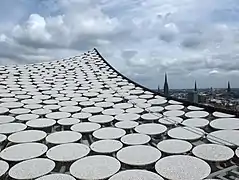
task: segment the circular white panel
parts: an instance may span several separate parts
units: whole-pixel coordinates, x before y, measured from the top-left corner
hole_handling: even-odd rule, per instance
[[[123,145],[120,141],[114,140],[100,140],[98,141],[97,141],[91,144],[90,148],[95,152],[100,153],[106,154],[115,152],[122,148],[123,146]]]
[[[88,121],[89,120],[91,122],[102,124],[108,123],[113,121],[114,119],[114,117],[113,116],[105,115],[96,115],[89,117]]]
[[[53,112],[46,115],[46,117],[50,119],[54,119],[57,120],[65,118],[68,118],[72,115],[70,113],[66,112]]]
[[[55,146],[48,150],[46,154],[47,157],[55,161],[62,162],[68,162],[76,160],[81,158],[85,156],[90,152],[90,148],[87,146],[83,144],[77,143],[65,143],[67,144],[63,144]]]
[[[36,179],[37,180],[77,180],[75,178],[67,174],[62,174],[58,173],[56,174],[52,174],[46,175]]]
[[[158,113],[163,111],[164,109],[164,107],[160,106],[151,106],[153,107],[148,107],[146,110],[151,113]]]
[[[0,115],[0,124],[10,123],[11,122],[15,121],[15,118],[11,116],[4,115]]]
[[[166,125],[172,125],[180,123],[184,120],[183,119],[179,117],[165,117],[161,118],[157,121],[160,123]]]
[[[230,130],[235,129],[239,129],[239,118],[218,118],[220,119],[216,119],[210,122],[210,126],[215,129],[221,130],[226,129]]]
[[[169,100],[169,104],[178,105],[182,104],[182,102],[180,102],[173,100]]]
[[[42,105],[40,104],[28,104],[24,106],[24,108],[31,109],[32,110],[42,108]]]
[[[61,119],[57,121],[57,123],[63,126],[68,126],[76,124],[80,122],[80,120],[75,118],[63,118],[65,119]]]
[[[239,130],[220,130],[212,132],[207,135],[207,138],[210,142],[218,144],[223,144],[227,146],[233,146],[231,147],[238,146],[239,146]]]
[[[134,133],[132,134],[128,134],[122,137],[121,138],[121,142],[127,145],[140,145],[147,144],[151,139],[151,137],[145,134]]]
[[[81,123],[76,124],[72,126],[71,125],[71,130],[74,131],[82,133],[90,133],[100,128],[101,126],[101,125],[97,123],[87,122],[83,122]]]
[[[168,131],[168,136],[170,136],[172,138],[186,140],[191,140],[191,141],[199,139],[204,136],[204,131],[198,128],[186,127],[178,127],[174,128]]]
[[[94,105],[97,107],[108,108],[113,107],[114,103],[110,102],[99,102]]]
[[[135,131],[139,133],[150,135],[158,135],[163,133],[166,132],[167,128],[166,126],[160,124],[152,123],[148,123],[146,124],[142,124],[136,127],[135,126]]]
[[[94,179],[104,179],[108,178],[117,172],[118,172],[121,166],[120,162],[114,158],[112,157],[101,155],[96,155],[94,156],[89,156],[78,160],[71,165],[70,169],[70,173],[75,177],[79,179],[91,180]]]
[[[56,121],[52,119],[42,118],[41,119],[33,120],[26,122],[26,125],[33,128],[40,129],[51,127],[56,124]]]
[[[126,110],[127,113],[140,114],[144,112],[144,109],[136,107],[134,108],[130,108]]]
[[[217,118],[231,118],[236,116],[234,115],[220,112],[213,112],[213,116]]]
[[[238,158],[239,158],[239,149],[236,149],[235,153]]]
[[[47,134],[43,131],[35,130],[27,130],[18,132],[15,133],[10,135],[8,138],[9,141],[15,143],[19,143],[34,142],[39,141],[45,138]]]
[[[96,130],[93,134],[94,137],[98,139],[117,139],[121,137],[126,134],[125,130],[118,128],[110,127],[107,127],[103,128]]]
[[[154,99],[148,100],[148,104],[149,103],[153,105],[161,105],[167,103],[167,100],[164,98],[158,98]]]
[[[16,179],[34,179],[47,174],[51,172],[54,168],[55,167],[55,163],[51,160],[44,158],[35,158],[37,159],[32,159],[21,162],[13,166],[9,171],[9,176]]]
[[[211,172],[211,168],[210,167],[207,163],[200,159],[195,157],[184,155],[175,155],[171,156],[165,157],[161,159],[155,164],[155,168],[158,174],[167,179],[187,180],[193,180],[193,179],[197,180],[206,178],[210,173]]]
[[[9,123],[5,124],[0,124],[0,133],[5,134],[10,134],[20,131],[24,130],[28,127],[24,124],[20,123]]]
[[[58,105],[44,105],[43,108],[46,109],[53,110],[57,110],[62,106]]]
[[[101,113],[104,109],[100,107],[85,107],[87,108],[83,108],[82,111],[83,112],[94,114],[96,114]]]
[[[95,103],[95,102],[88,100],[90,101],[85,101],[79,102],[79,105],[83,107],[89,107],[94,105]]]
[[[46,109],[43,108],[39,109],[32,110],[32,112],[30,113],[40,115],[44,115],[48,114],[52,112],[50,109]]]
[[[9,168],[9,164],[7,162],[0,160],[0,177],[4,175],[8,170]]]
[[[128,93],[135,95],[140,95],[144,93],[144,91],[139,89],[136,89],[132,90]]]
[[[119,114],[115,116],[115,119],[119,121],[135,121],[139,119],[140,117],[140,115],[131,113],[121,113],[123,114]]]
[[[83,120],[87,119],[93,115],[91,113],[79,112],[81,113],[76,113],[72,115],[72,117],[78,119]]]
[[[0,106],[6,108],[12,109],[16,108],[20,108],[25,104],[18,102],[4,102],[6,103],[1,103]]]
[[[234,155],[234,151],[231,149],[225,146],[216,144],[202,144],[200,145],[199,145],[194,148],[193,147],[192,153],[197,157],[205,160],[208,161],[218,162],[230,160]]]
[[[205,118],[210,114],[208,112],[204,111],[189,111],[191,112],[187,112],[185,115],[186,117],[191,118]]]
[[[30,109],[24,108],[18,108],[10,110],[10,113],[15,115],[26,114],[30,113],[32,111]]]
[[[156,162],[161,156],[161,152],[157,149],[151,146],[143,145],[136,145],[134,146],[129,146],[124,148],[117,152],[117,157],[122,163],[135,166],[144,166],[152,164]]]
[[[121,128],[124,129],[132,129],[139,125],[139,123],[134,121],[121,121],[116,123],[115,122],[115,127]]]
[[[4,107],[0,107],[0,114],[4,114],[10,111],[9,110],[9,109]]]
[[[63,102],[59,102],[58,105],[63,106],[76,106],[78,103],[74,101],[61,101]]]
[[[203,128],[209,124],[209,121],[207,119],[199,118],[191,118],[193,119],[188,119],[184,120],[182,124],[190,127],[194,127]]]
[[[0,153],[0,157],[5,160],[10,161],[15,161],[13,162],[20,161],[21,161],[33,158],[39,157],[44,154],[47,150],[48,149],[46,145],[39,143],[25,143],[21,144],[13,145],[11,146],[6,148],[2,151]],[[22,153],[19,153],[20,152]]]
[[[28,99],[20,101],[24,104],[41,104],[42,102],[42,100],[38,100],[40,99],[36,100],[38,99]]]
[[[117,103],[119,104],[115,104],[113,107],[113,108],[118,109],[126,109],[134,107],[133,106],[133,104],[129,103]]]
[[[188,106],[187,109],[193,111],[198,111],[203,110],[203,108],[195,106]]]
[[[142,115],[141,114],[141,118],[146,121],[156,121],[163,116],[161,115],[163,114],[150,113],[146,113]]]
[[[67,106],[60,108],[59,111],[64,112],[72,113],[76,113],[80,111],[81,109],[81,107],[77,106]]]
[[[167,139],[162,141],[157,144],[158,149],[168,154],[180,154],[185,153],[191,150],[192,148],[192,144],[188,142],[183,140],[173,139]]]
[[[3,134],[0,134],[0,143],[4,142],[7,138],[7,136]]]
[[[182,105],[169,105],[164,108],[167,110],[179,110],[184,109],[184,106]]]
[[[82,135],[80,133],[71,131],[58,131],[60,132],[55,132],[50,134],[46,137],[46,141],[53,144],[58,144],[69,143],[79,141],[82,137]]]
[[[135,169],[133,170],[125,170],[118,173],[112,176],[109,180],[163,180],[163,178],[158,175],[157,174],[146,170]]]
[[[54,105],[59,103],[59,101],[58,100],[50,99],[51,100],[47,100],[43,101],[44,104],[49,105]]]
[[[38,118],[40,116],[36,114],[22,114],[17,116],[16,115],[16,119],[19,121],[23,121],[22,122],[33,120]]]
[[[177,117],[182,116],[186,113],[184,111],[180,110],[173,110],[169,111],[165,111],[163,114],[164,116],[171,117]]]

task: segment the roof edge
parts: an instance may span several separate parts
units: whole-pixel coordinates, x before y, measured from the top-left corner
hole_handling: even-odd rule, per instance
[[[163,94],[162,93],[158,93],[136,82],[130,79],[121,73],[117,70],[110,64],[108,62],[99,52],[95,47],[94,49],[96,52],[105,63],[119,75],[126,79],[127,80],[131,83],[135,84],[136,86],[140,87],[145,90],[148,91],[152,92],[153,94],[162,96],[163,97],[167,98],[167,100],[174,100],[182,103],[187,106],[191,105],[193,106],[197,106],[203,108],[211,113],[217,111],[230,114],[236,115],[237,117],[239,116],[239,112],[234,111],[227,109],[226,109],[215,107],[205,105],[192,102],[187,101],[172,97],[171,96],[167,97]]]

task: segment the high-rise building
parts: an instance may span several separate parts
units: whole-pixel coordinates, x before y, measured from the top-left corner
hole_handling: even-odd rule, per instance
[[[164,94],[165,96],[169,96],[169,89],[167,77],[167,75],[165,72],[165,76],[164,87]]]

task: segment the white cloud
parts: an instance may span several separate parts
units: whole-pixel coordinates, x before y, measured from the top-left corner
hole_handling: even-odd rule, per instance
[[[217,70],[211,70],[209,73],[209,74],[214,75],[214,74],[218,74],[220,72]]]
[[[51,41],[51,34],[47,31],[46,26],[46,22],[44,18],[37,14],[31,14],[28,20],[22,25],[16,25],[13,30],[12,33],[14,38],[19,42],[28,40],[32,42],[47,43]]]

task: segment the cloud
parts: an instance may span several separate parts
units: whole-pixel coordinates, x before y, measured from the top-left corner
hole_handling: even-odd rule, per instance
[[[211,75],[218,74],[219,72],[220,71],[213,69],[215,70],[212,70],[208,73]]]
[[[150,87],[156,87],[159,83],[163,84],[163,74],[167,71],[169,78],[171,87],[190,87],[195,78],[204,88],[210,86],[206,78],[211,78],[214,86],[223,86],[228,79],[236,86],[239,86],[237,74],[239,65],[239,48],[238,44],[239,40],[239,26],[238,22],[239,12],[239,2],[228,0],[212,0],[208,1],[184,0],[179,1],[167,0],[158,1],[154,0],[150,1],[142,0],[91,0],[87,1],[81,0],[43,0],[41,1],[35,1],[28,4],[21,1],[9,1],[9,7],[15,3],[15,8],[19,7],[18,11],[19,17],[9,15],[7,20],[8,24],[6,27],[0,17],[0,63],[5,64],[14,63],[30,63],[49,60],[79,54],[84,51],[97,47],[112,65],[130,77]],[[220,74],[220,79],[211,75],[216,69]],[[6,0],[4,0],[6,9]]]
[[[165,24],[162,29],[159,36],[160,36],[160,39],[164,41],[169,42],[173,41],[175,39],[179,32],[178,27],[173,23],[168,23],[170,24]]]

